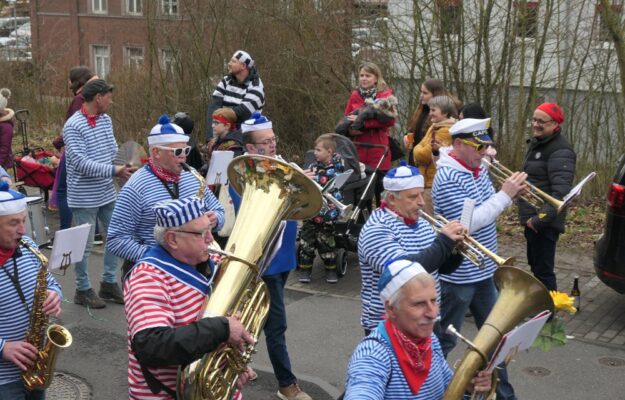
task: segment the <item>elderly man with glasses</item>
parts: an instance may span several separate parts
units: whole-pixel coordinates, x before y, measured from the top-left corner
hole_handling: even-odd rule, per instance
[[[150,156],[146,165],[137,171],[121,189],[113,214],[108,232],[107,249],[125,260],[123,270],[124,275],[132,265],[143,256],[150,246],[156,245],[153,228],[155,223],[154,206],[164,200],[181,199],[197,195],[200,183],[191,172],[184,170],[182,165],[192,149],[188,144],[189,138],[180,127],[170,122],[169,118],[165,115],[160,117],[157,125],[153,127],[148,137],[149,152]],[[206,186],[203,199],[206,205],[207,215],[214,230],[220,228],[224,221],[224,209],[209,189]]]
[[[463,212],[465,200],[470,199],[476,202],[468,233],[492,252],[497,253],[496,218],[506,208],[512,204],[512,200],[525,189],[526,174],[517,172],[507,179],[499,192],[495,192],[487,170],[481,164],[487,145],[493,143],[487,130],[490,125],[490,118],[482,119],[467,118],[456,123],[450,129],[452,140],[452,149],[447,153],[441,153],[433,185],[433,199],[434,211],[449,220],[460,219]],[[443,332],[450,324],[460,330],[466,313],[470,310],[474,317],[478,329],[482,326],[495,303],[498,295],[493,279],[493,275],[497,266],[493,260],[487,258],[482,268],[478,268],[466,259],[452,274],[440,274],[441,290],[441,325]],[[501,381],[497,388],[497,399],[511,400],[516,398],[512,387],[507,380],[507,373],[504,367],[500,375]],[[447,356],[456,344],[456,336],[440,333],[440,340],[443,353]]]

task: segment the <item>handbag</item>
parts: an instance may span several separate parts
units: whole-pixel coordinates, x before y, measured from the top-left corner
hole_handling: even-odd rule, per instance
[[[405,155],[404,150],[403,148],[395,138],[389,135],[389,145],[391,156],[391,161],[395,161],[404,157]]]
[[[236,217],[234,206],[231,198],[228,191],[229,184],[221,184],[219,191],[218,200],[223,207],[224,211],[225,220],[222,228],[218,231],[218,235],[222,237],[227,237],[230,235],[234,225]]]

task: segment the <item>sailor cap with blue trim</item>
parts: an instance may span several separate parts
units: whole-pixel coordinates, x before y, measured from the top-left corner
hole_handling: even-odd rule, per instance
[[[449,130],[452,138],[471,138],[482,144],[492,144],[493,142],[488,132],[488,128],[490,127],[490,118],[481,119],[465,118],[455,123]]]
[[[21,212],[26,209],[27,203],[26,196],[16,191],[9,189],[9,184],[4,181],[0,181],[0,216],[13,215]]]
[[[265,116],[258,112],[254,112],[248,120],[244,121],[241,125],[242,133],[258,131],[268,129],[272,129],[272,122]]]
[[[403,259],[400,259],[389,262],[385,267],[378,281],[378,288],[382,302],[389,300],[394,294],[400,290],[402,286],[415,276],[427,272],[419,263]]]
[[[424,188],[424,178],[420,173],[418,168],[407,165],[405,161],[401,159],[399,166],[390,170],[383,179],[383,186],[385,190],[392,191],[398,191],[416,188]]]
[[[248,69],[250,69],[254,67],[254,61],[250,54],[245,51],[241,50],[237,50],[234,54],[232,58],[233,58],[246,65]]]
[[[157,203],[153,208],[156,218],[157,226],[168,228],[178,227],[200,217],[207,212],[204,201],[194,196],[186,198],[173,200],[169,200]]]
[[[162,115],[159,119],[157,124],[151,130],[148,136],[148,145],[161,145],[174,143],[189,142],[190,136],[186,135],[181,127],[171,122],[168,115]]]

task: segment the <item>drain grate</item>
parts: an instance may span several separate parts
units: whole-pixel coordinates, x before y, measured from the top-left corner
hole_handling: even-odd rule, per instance
[[[613,367],[620,367],[625,366],[625,359],[620,358],[616,357],[602,357],[598,359],[598,363],[601,365]]]
[[[85,381],[78,377],[62,372],[55,372],[54,377],[49,388],[46,391],[46,398],[49,400],[87,400],[91,399],[91,390]]]
[[[551,374],[550,370],[543,367],[533,366],[529,367],[527,367],[523,369],[524,370],[522,371],[531,376],[547,376]]]

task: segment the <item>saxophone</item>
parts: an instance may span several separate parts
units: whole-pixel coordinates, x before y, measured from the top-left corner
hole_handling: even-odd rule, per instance
[[[55,324],[49,325],[48,317],[43,310],[43,305],[47,296],[47,273],[48,259],[37,249],[29,245],[26,240],[21,239],[19,243],[33,253],[42,263],[38,273],[29,327],[26,333],[25,341],[37,348],[37,358],[33,365],[21,374],[27,390],[44,389],[48,387],[51,382],[57,355],[59,349],[69,347],[72,343],[72,335],[67,329],[60,325]]]
[[[199,199],[204,199],[205,195],[205,191],[206,183],[204,177],[194,168],[185,163],[181,163],[182,169],[192,174],[197,181],[198,179],[199,185],[198,191],[196,195]]]

